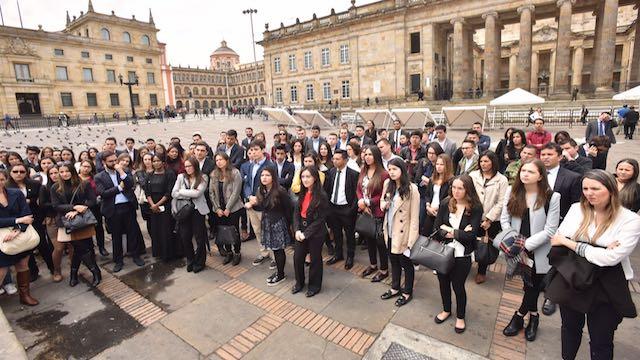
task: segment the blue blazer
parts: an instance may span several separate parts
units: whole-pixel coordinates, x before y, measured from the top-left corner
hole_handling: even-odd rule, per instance
[[[253,162],[247,162],[241,165],[241,174],[243,181],[243,196],[245,200],[252,196],[256,194],[258,187],[260,183],[260,175],[262,171],[265,167],[271,167],[275,169],[277,173],[274,163],[266,159],[265,159],[261,166],[259,167],[253,180],[251,182],[252,168]]]
[[[8,203],[7,207],[0,206],[0,228],[14,227],[16,226],[15,222],[17,218],[32,214],[30,208],[26,202],[26,199],[23,193],[18,189],[5,188],[7,195]],[[22,231],[26,230],[27,225],[21,224],[20,227]]]
[[[287,190],[291,188],[292,183],[295,173],[295,166],[291,162],[284,160],[283,167],[281,173],[278,180],[279,184]],[[276,162],[273,163],[276,168],[276,171],[278,166]]]

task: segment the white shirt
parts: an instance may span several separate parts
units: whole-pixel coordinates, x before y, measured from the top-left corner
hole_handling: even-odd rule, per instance
[[[388,171],[388,163],[395,158],[401,158],[393,153],[392,155],[388,160],[383,157],[382,160],[383,165],[384,169]]]
[[[434,207],[439,208],[440,198],[441,185],[434,184],[433,187],[433,196],[431,200],[431,207]]]
[[[277,161],[276,162],[278,173],[278,177],[281,177],[282,172],[284,163],[284,161],[281,163]]]
[[[205,162],[206,158],[200,161],[199,159],[198,161],[200,170],[202,170],[204,162]]]
[[[559,165],[551,169],[548,169],[547,172],[548,172],[547,177],[549,185],[549,187],[553,190],[554,188],[558,173],[560,167]]]
[[[446,245],[454,248],[454,257],[463,257],[466,255],[464,254],[465,248],[461,243],[454,239]],[[461,231],[464,231],[464,229],[459,229],[462,216],[458,216],[454,213],[450,213],[449,217],[449,221],[453,229],[458,229]]]
[[[360,167],[357,163],[356,160],[350,158],[347,162],[347,166],[355,171],[359,172],[361,171]]]
[[[135,159],[135,155],[134,153],[135,149],[129,149],[127,148],[126,150],[129,155],[130,158],[132,163],[137,159]]]
[[[348,203],[346,197],[346,177],[347,167],[340,170],[336,168],[336,177],[334,181],[334,185],[329,199],[333,204],[338,205],[347,205]],[[337,190],[337,202],[334,202],[334,197]],[[339,182],[339,189],[336,188]]]

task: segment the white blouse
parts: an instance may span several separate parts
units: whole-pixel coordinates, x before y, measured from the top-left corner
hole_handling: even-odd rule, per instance
[[[599,266],[613,266],[621,263],[627,280],[632,279],[634,274],[630,262],[629,257],[636,246],[640,237],[640,216],[625,208],[621,208],[618,215],[614,221],[609,227],[595,242],[596,246],[587,246],[585,253],[585,258],[590,262]],[[573,238],[581,223],[583,218],[583,214],[579,203],[575,203],[571,207],[557,231],[560,235],[571,238],[575,241],[580,241],[587,242],[589,239],[575,239]],[[589,237],[594,236],[596,229],[595,224],[591,224],[588,230]],[[620,245],[612,249],[607,249],[606,247],[617,240]]]
[[[440,197],[441,185],[434,184],[433,187],[433,196],[431,200],[431,206],[437,208],[439,207],[440,199]]]
[[[465,249],[463,244],[452,238],[452,241],[446,244],[454,249],[454,257],[465,257]],[[453,229],[459,229],[461,220],[464,212],[459,216],[455,213],[450,213],[449,217],[449,221]],[[460,229],[461,232],[465,229]]]

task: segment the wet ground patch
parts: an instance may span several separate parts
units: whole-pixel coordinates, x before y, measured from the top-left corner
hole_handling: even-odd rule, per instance
[[[185,266],[186,262],[183,258],[169,262],[158,262],[150,264],[120,277],[119,280],[164,310],[169,310],[169,304],[164,303],[158,299],[158,293],[164,291],[170,286],[174,284],[176,277],[172,276],[176,270]]]

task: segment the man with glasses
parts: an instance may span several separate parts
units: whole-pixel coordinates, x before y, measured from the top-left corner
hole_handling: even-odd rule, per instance
[[[476,145],[474,141],[466,138],[463,142],[461,147],[463,156],[459,163],[457,168],[456,175],[469,174],[470,172],[478,169],[478,156],[476,153]]]

